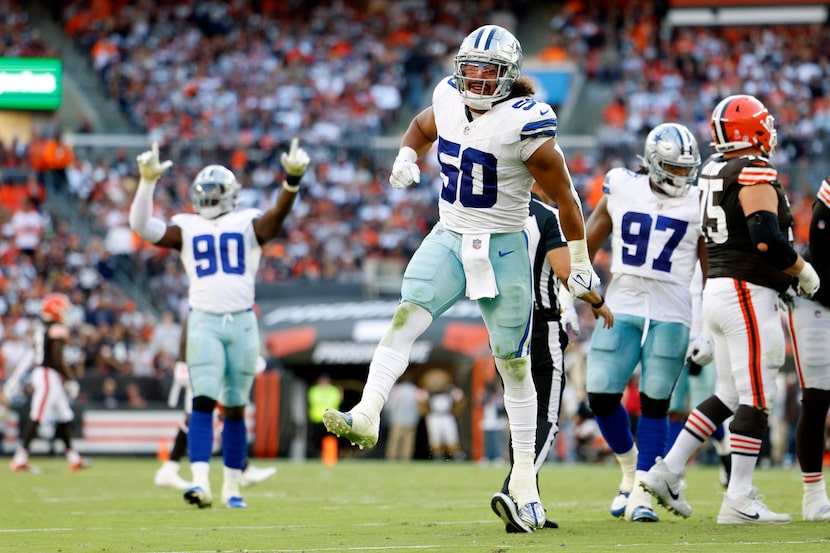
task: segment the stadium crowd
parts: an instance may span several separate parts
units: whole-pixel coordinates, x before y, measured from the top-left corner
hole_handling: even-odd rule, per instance
[[[57,10],[67,34],[88,53],[105,89],[135,124],[161,141],[163,158],[180,160],[160,182],[155,201],[162,217],[187,209],[189,186],[204,152],[234,170],[244,187],[241,204],[259,207],[272,206],[283,175],[277,155],[297,133],[314,159],[286,228],[285,238],[265,248],[259,280],[269,283],[290,280],[360,282],[362,260],[372,256],[408,258],[437,218],[434,206],[442,183],[434,156],[424,157],[421,187],[393,191],[386,185],[390,167],[373,159],[365,144],[392,131],[401,115],[421,108],[433,81],[448,72],[446,61],[468,29],[489,21],[512,27],[520,14],[510,11],[508,2],[373,2],[363,11],[350,6],[290,8],[283,2],[236,3],[144,1],[140,3],[67,0]],[[644,134],[659,121],[678,120],[708,139],[708,115],[717,98],[738,90],[763,96],[774,113],[781,143],[774,161],[785,177],[796,221],[796,242],[803,246],[819,171],[826,173],[830,146],[830,68],[827,24],[755,28],[665,27],[649,1],[639,0],[636,9],[622,9],[619,2],[566,2],[551,23],[552,59],[575,60],[589,78],[614,85],[614,100],[605,108],[597,152],[572,157],[570,168],[588,214],[601,194],[601,177],[612,165],[635,165]],[[127,212],[138,178],[135,162],[122,150],[97,159],[77,158],[60,143],[56,126],[43,129],[33,142],[16,141],[0,148],[2,222],[0,283],[3,336],[20,336],[28,333],[27,316],[37,312],[37,299],[51,289],[68,293],[79,310],[70,359],[80,375],[150,377],[160,382],[156,394],[170,381],[176,353],[159,344],[159,321],[141,310],[111,281],[120,255],[136,261],[178,326],[186,311],[186,278],[177,259],[137,239],[128,229]],[[7,0],[0,54],[7,56],[44,56],[57,54],[29,27],[19,3]],[[48,209],[46,179],[54,170],[62,174],[80,217],[95,221],[95,232],[87,239]],[[579,343],[584,346],[594,322],[584,309]],[[600,276],[607,280],[607,259],[598,256]],[[37,214],[15,227],[14,219],[32,210]],[[100,390],[88,388],[83,395],[94,399]],[[45,145],[59,154],[43,156]],[[25,245],[35,235],[37,247]]]

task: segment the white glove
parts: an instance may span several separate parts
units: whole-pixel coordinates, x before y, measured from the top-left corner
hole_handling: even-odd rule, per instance
[[[589,293],[599,287],[600,281],[590,262],[586,240],[584,238],[579,240],[571,240],[567,242],[570,254],[571,270],[567,283],[573,297],[579,298]]]
[[[153,141],[151,149],[140,154],[136,158],[142,180],[151,185],[155,185],[159,178],[174,163],[170,160],[160,163],[159,158],[158,143]]]
[[[291,142],[289,152],[283,152],[280,156],[280,160],[283,167],[288,175],[294,177],[302,177],[304,174],[310,162],[310,158],[306,151],[298,146],[298,138],[294,137]]]
[[[64,388],[71,400],[75,400],[78,396],[80,391],[80,385],[78,381],[74,380],[68,380],[64,382]]]
[[[396,189],[402,189],[407,187],[414,183],[420,183],[420,170],[416,162],[418,157],[414,149],[405,145],[400,150],[393,164],[392,170],[389,179],[390,185]]]
[[[570,330],[577,338],[581,331],[579,323],[579,318],[574,303],[574,299],[570,292],[563,283],[560,283],[559,290],[557,296],[559,300],[561,310],[560,315],[561,326],[567,331]]]
[[[266,370],[267,366],[267,361],[262,355],[258,356],[255,368],[255,375],[261,374]]]
[[[173,380],[176,385],[182,388],[190,388],[189,369],[187,363],[182,361],[177,361],[174,366]]]
[[[691,340],[688,346],[686,354],[686,361],[692,363],[702,366],[709,364],[714,360],[714,351],[712,341],[708,336],[700,335]]]
[[[813,297],[820,287],[820,280],[817,273],[811,264],[804,260],[804,265],[801,272],[797,276],[798,282],[797,291],[798,295],[805,298],[809,298]]]
[[[571,291],[573,297],[581,297],[598,288],[600,284],[600,279],[590,264],[580,265],[571,264],[571,272],[568,281],[568,286]]]

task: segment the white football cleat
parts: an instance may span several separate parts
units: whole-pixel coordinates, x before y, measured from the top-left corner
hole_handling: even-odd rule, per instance
[[[182,491],[194,487],[194,483],[184,480],[178,473],[179,467],[179,463],[175,461],[166,461],[157,470],[154,478],[154,482],[156,486],[169,488]]]
[[[514,455],[514,462],[508,484],[508,488],[510,495],[519,507],[518,512],[521,519],[526,525],[533,529],[544,528],[546,518],[536,482],[536,475],[533,464],[533,452],[516,451]]]
[[[372,448],[378,442],[379,426],[379,418],[375,416],[374,420],[360,412],[341,412],[335,409],[329,408],[324,411],[323,418],[323,422],[328,431],[338,436],[349,440],[352,445],[357,445],[360,449],[367,448]]]
[[[239,491],[239,486],[231,483],[226,480],[223,484],[221,496],[223,505],[231,509],[245,509],[248,507],[246,502],[242,498]]]
[[[763,502],[763,496],[757,495],[757,488],[753,488],[747,496],[735,499],[731,498],[724,492],[723,501],[717,519],[717,524],[788,524],[792,520],[789,514],[772,512]]]
[[[628,521],[639,522],[659,522],[659,517],[654,511],[651,500],[652,496],[647,493],[642,487],[635,485],[630,494],[626,503],[624,514],[624,519]]]
[[[241,474],[240,482],[240,486],[247,487],[264,481],[276,474],[277,470],[276,467],[268,467],[260,468],[249,464]]]
[[[685,499],[683,492],[686,484],[682,474],[677,474],[670,471],[661,457],[657,457],[654,464],[642,478],[639,484],[645,491],[654,496],[656,500],[674,514],[687,518],[691,515],[692,508]]]
[[[540,529],[545,527],[546,519],[546,514],[541,502],[528,502],[519,509],[519,518],[529,527],[535,529]]]
[[[527,526],[519,514],[518,509],[513,499],[504,493],[498,492],[491,498],[491,508],[496,515],[505,523],[505,528],[508,533],[531,533],[534,531],[532,527]]]
[[[186,502],[198,506],[200,509],[212,507],[212,497],[210,491],[198,486],[194,486],[186,491],[183,496]]]
[[[618,518],[624,516],[628,500],[631,493],[620,490],[617,495],[613,499],[610,507],[610,511],[611,515]]]
[[[825,497],[820,496],[818,500],[808,501],[806,497],[803,499],[802,506],[802,517],[804,521],[819,522],[825,522],[830,521],[830,502],[825,495]]]

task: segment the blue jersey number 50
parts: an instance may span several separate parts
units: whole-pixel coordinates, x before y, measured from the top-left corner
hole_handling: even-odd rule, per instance
[[[446,181],[441,191],[441,198],[448,202],[453,203],[457,200],[466,208],[489,208],[496,204],[497,196],[497,158],[492,154],[472,148],[465,148],[462,152],[460,144],[449,141],[439,137],[438,146],[438,158]],[[480,182],[480,187],[477,191],[476,183],[473,175],[475,166],[479,168]]]

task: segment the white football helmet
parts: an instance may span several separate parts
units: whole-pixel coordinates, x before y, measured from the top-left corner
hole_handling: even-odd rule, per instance
[[[495,103],[508,97],[512,87],[520,74],[523,58],[521,46],[515,36],[502,27],[494,25],[485,25],[475,30],[467,36],[461,44],[454,63],[454,81],[463,101],[468,107],[478,110],[489,110]],[[470,66],[475,66],[483,71],[485,66],[495,66],[492,78],[483,77],[479,74],[475,76],[465,76],[465,72],[470,70]],[[485,88],[489,85],[493,87],[491,94],[485,94],[486,90],[482,88],[480,94],[473,91],[474,85],[483,82]]]
[[[648,134],[645,144],[643,161],[652,182],[666,194],[672,197],[681,197],[687,195],[691,186],[695,183],[701,161],[697,140],[687,127],[674,123],[665,123],[657,126]]]
[[[222,165],[210,165],[203,168],[196,176],[191,186],[191,201],[196,212],[209,220],[234,210],[238,202],[238,194],[240,186],[233,173]]]

